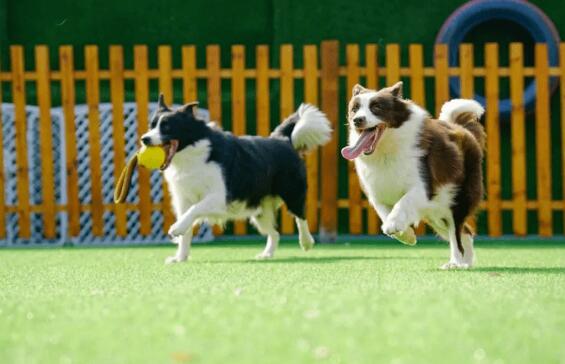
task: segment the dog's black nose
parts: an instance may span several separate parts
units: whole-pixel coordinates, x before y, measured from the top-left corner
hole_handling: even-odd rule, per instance
[[[366,122],[366,118],[364,117],[357,117],[353,119],[353,124],[354,122],[355,127],[362,127],[364,126]]]
[[[147,136],[143,137],[142,136],[141,141],[142,143],[147,146],[150,146],[151,140],[151,138]]]

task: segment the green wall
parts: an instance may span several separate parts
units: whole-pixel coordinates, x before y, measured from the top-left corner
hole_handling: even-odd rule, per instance
[[[53,45],[66,44],[82,45],[92,43],[104,46],[111,44],[133,45],[137,43],[177,45],[191,43],[202,45],[212,43],[226,45],[238,43],[249,44],[272,43],[277,44],[288,42],[296,44],[315,43],[331,38],[346,42],[410,43],[417,42],[428,44],[432,42],[444,19],[464,1],[434,0],[373,1],[305,0],[246,0],[242,1],[202,0],[183,1],[179,0],[160,1],[126,0],[51,0],[47,1],[27,0],[1,0],[0,21],[4,22],[2,41],[12,44],[32,45],[42,43]],[[565,7],[562,0],[532,1],[552,17],[561,33],[565,32]]]

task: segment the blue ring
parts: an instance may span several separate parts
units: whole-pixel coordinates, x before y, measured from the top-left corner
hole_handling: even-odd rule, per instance
[[[553,23],[539,8],[523,0],[474,0],[458,8],[444,23],[436,39],[436,44],[448,44],[450,66],[456,66],[458,62],[459,46],[469,31],[478,25],[491,20],[508,20],[522,26],[529,32],[535,43],[547,43],[549,64],[553,67],[559,65],[559,46],[560,40],[559,35]],[[532,109],[535,104],[536,94],[536,82],[532,81],[527,86],[524,92],[524,102],[526,110]],[[511,116],[512,106],[510,99],[499,100],[499,111],[502,117]],[[453,94],[459,97],[461,93],[459,77],[449,77],[450,88]],[[553,76],[550,80],[550,90],[554,91],[558,84],[558,79]],[[485,106],[486,102],[485,97],[478,95],[474,95],[475,99]]]

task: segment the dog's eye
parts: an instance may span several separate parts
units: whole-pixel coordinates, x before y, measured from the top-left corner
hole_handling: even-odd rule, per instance
[[[160,125],[160,128],[162,132],[168,132],[170,128],[169,124],[165,123],[164,123]]]
[[[373,112],[377,112],[382,111],[382,109],[381,105],[377,104],[372,104],[370,107],[371,111]]]
[[[360,108],[359,104],[354,104],[356,105],[353,105],[350,111],[352,113],[356,113],[359,109]]]

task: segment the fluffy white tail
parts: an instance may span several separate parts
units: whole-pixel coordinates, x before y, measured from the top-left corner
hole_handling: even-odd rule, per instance
[[[316,107],[312,105],[302,103],[296,113],[298,118],[290,137],[294,149],[307,151],[319,146],[326,144],[331,138],[332,129],[331,128],[330,123],[325,114]]]
[[[451,122],[456,122],[458,117],[459,116],[464,113],[470,113],[474,114],[477,119],[480,119],[484,112],[484,109],[481,104],[474,100],[468,99],[454,99],[447,102],[442,106],[439,118],[441,120]]]

